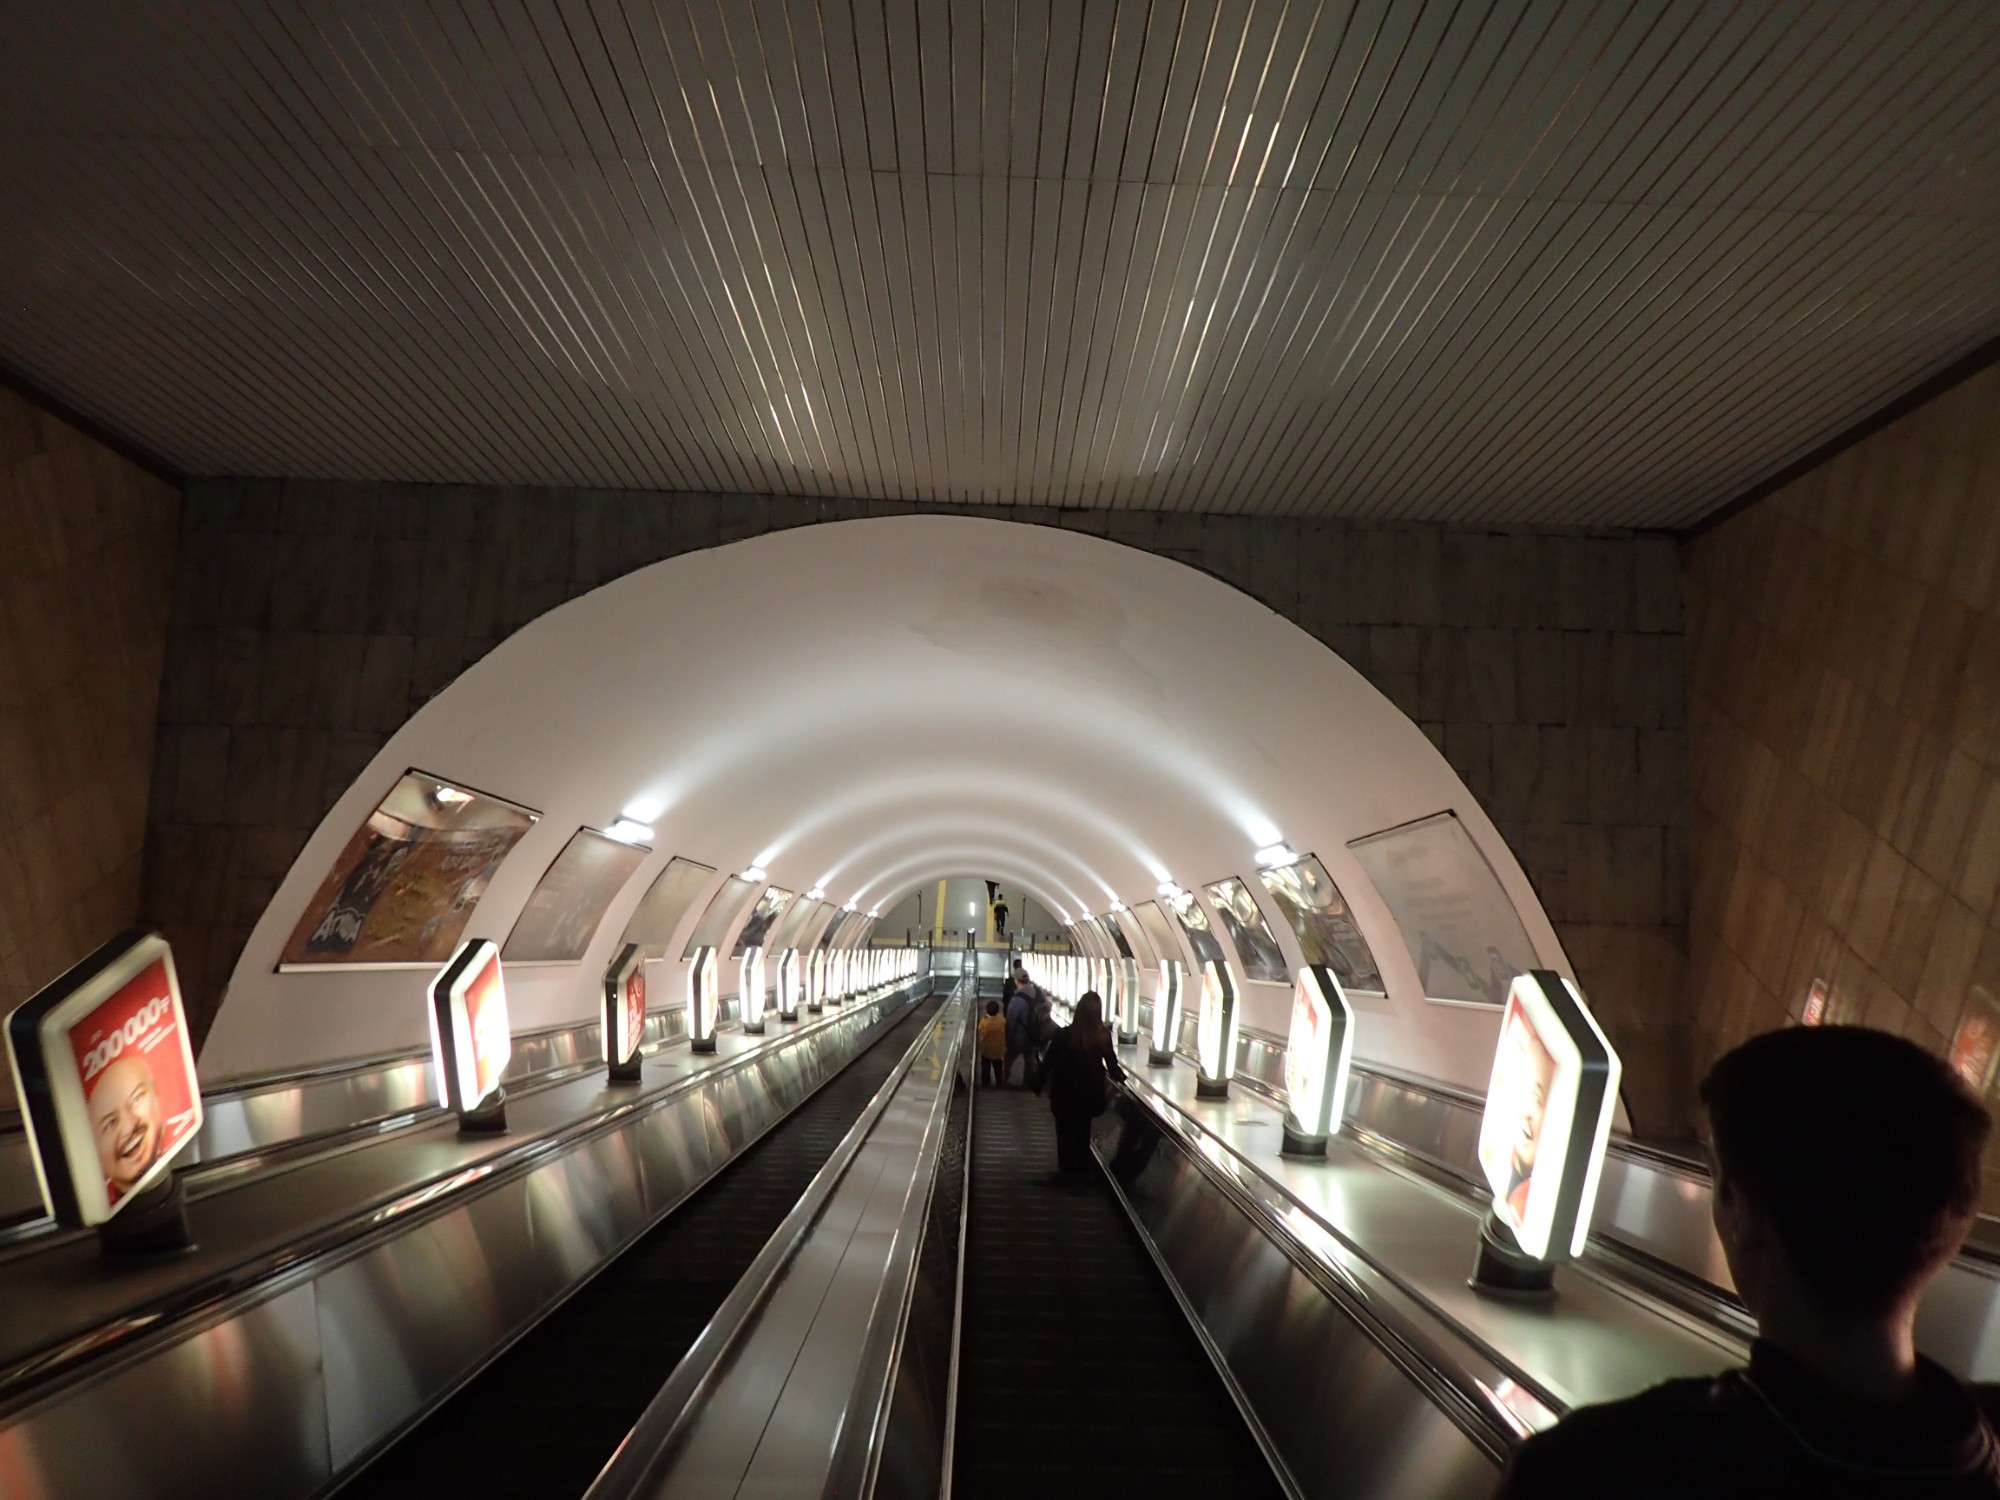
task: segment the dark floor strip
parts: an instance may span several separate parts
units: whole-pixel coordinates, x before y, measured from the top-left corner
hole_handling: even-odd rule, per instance
[[[605,1271],[340,1491],[342,1497],[388,1497],[564,1500],[580,1496],[887,1077],[939,1002],[922,1002],[871,1048],[721,1172]]]
[[[1017,1089],[982,1089],[976,1105],[953,1500],[1103,1500],[1107,1496],[1279,1497],[1282,1491],[1182,1312],[1102,1177],[1094,1172],[1076,1186],[1054,1182],[1054,1129],[1045,1101]]]

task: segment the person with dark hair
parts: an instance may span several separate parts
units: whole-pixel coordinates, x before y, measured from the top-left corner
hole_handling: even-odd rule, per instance
[[[1004,1013],[1006,1025],[1006,1046],[1002,1077],[1004,1082],[1011,1078],[1014,1060],[1024,1056],[1022,1083],[1033,1086],[1035,1065],[1034,1046],[1034,1000],[1039,997],[1039,990],[1028,977],[1025,967],[1018,961],[1012,965],[1010,977],[1013,988],[1007,998]]]
[[[1712,1138],[1714,1222],[1739,1294],[1759,1323],[1748,1366],[1716,1377],[1672,1380],[1625,1400],[1577,1410],[1517,1450],[1499,1494],[1510,1500],[1560,1496],[1681,1497],[1903,1497],[1907,1500],[2000,1496],[1999,1389],[1966,1386],[1914,1350],[1914,1320],[1923,1291],[1956,1253],[1976,1214],[1989,1115],[1942,1059],[1898,1036],[1859,1027],[1797,1027],[1757,1036],[1718,1060],[1700,1087]]]
[[[1087,991],[1079,1000],[1069,1026],[1055,1033],[1035,1088],[1038,1095],[1046,1083],[1055,1120],[1059,1170],[1065,1174],[1078,1174],[1088,1168],[1090,1122],[1106,1109],[1110,1096],[1110,1080],[1122,1081],[1126,1077],[1116,1058],[1111,1035],[1102,1018],[1102,1000],[1094,991]]]

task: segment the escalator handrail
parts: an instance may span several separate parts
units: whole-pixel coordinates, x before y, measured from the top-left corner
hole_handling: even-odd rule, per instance
[[[1269,1204],[1249,1191],[1204,1150],[1188,1152],[1196,1167],[1314,1283],[1333,1298],[1459,1427],[1496,1461],[1503,1460],[1521,1434],[1516,1419],[1488,1389],[1445,1350],[1439,1339],[1398,1308],[1389,1306],[1347,1268],[1334,1263],[1304,1244]],[[1134,1069],[1119,1089],[1158,1119],[1176,1141],[1184,1145],[1207,1133]],[[1479,1350],[1552,1410],[1560,1412],[1564,1403],[1489,1350]],[[1350,1255],[1373,1267],[1368,1256],[1329,1228],[1329,1233]],[[1261,1178],[1253,1165],[1239,1161],[1224,1145],[1221,1151],[1237,1162],[1237,1170]],[[1105,1174],[1125,1204],[1124,1188],[1108,1170]],[[1465,1333],[1445,1320],[1443,1326],[1460,1339]]]

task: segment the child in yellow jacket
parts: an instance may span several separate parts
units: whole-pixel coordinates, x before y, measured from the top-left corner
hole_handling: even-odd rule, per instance
[[[998,1000],[988,1000],[985,1006],[985,1012],[978,1022],[977,1037],[982,1084],[999,1085],[1003,1083],[1006,1054],[1006,1024]]]

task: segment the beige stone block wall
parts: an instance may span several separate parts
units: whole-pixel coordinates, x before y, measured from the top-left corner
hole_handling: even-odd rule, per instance
[[[158,696],[172,591],[179,499],[178,490],[10,392],[0,388],[0,1015],[137,918]],[[0,1103],[11,1102],[11,1085],[0,1067]]]
[[[1816,978],[1831,987],[1830,1019],[1884,1027],[1947,1055],[1967,1018],[2000,1001],[2000,482],[2000,366],[1965,381],[1689,544],[1685,556],[1688,609],[1690,791],[1690,990],[1701,1066],[1749,1035],[1799,1019]],[[1989,1204],[2000,1204],[2000,1142],[1989,1162]]]

